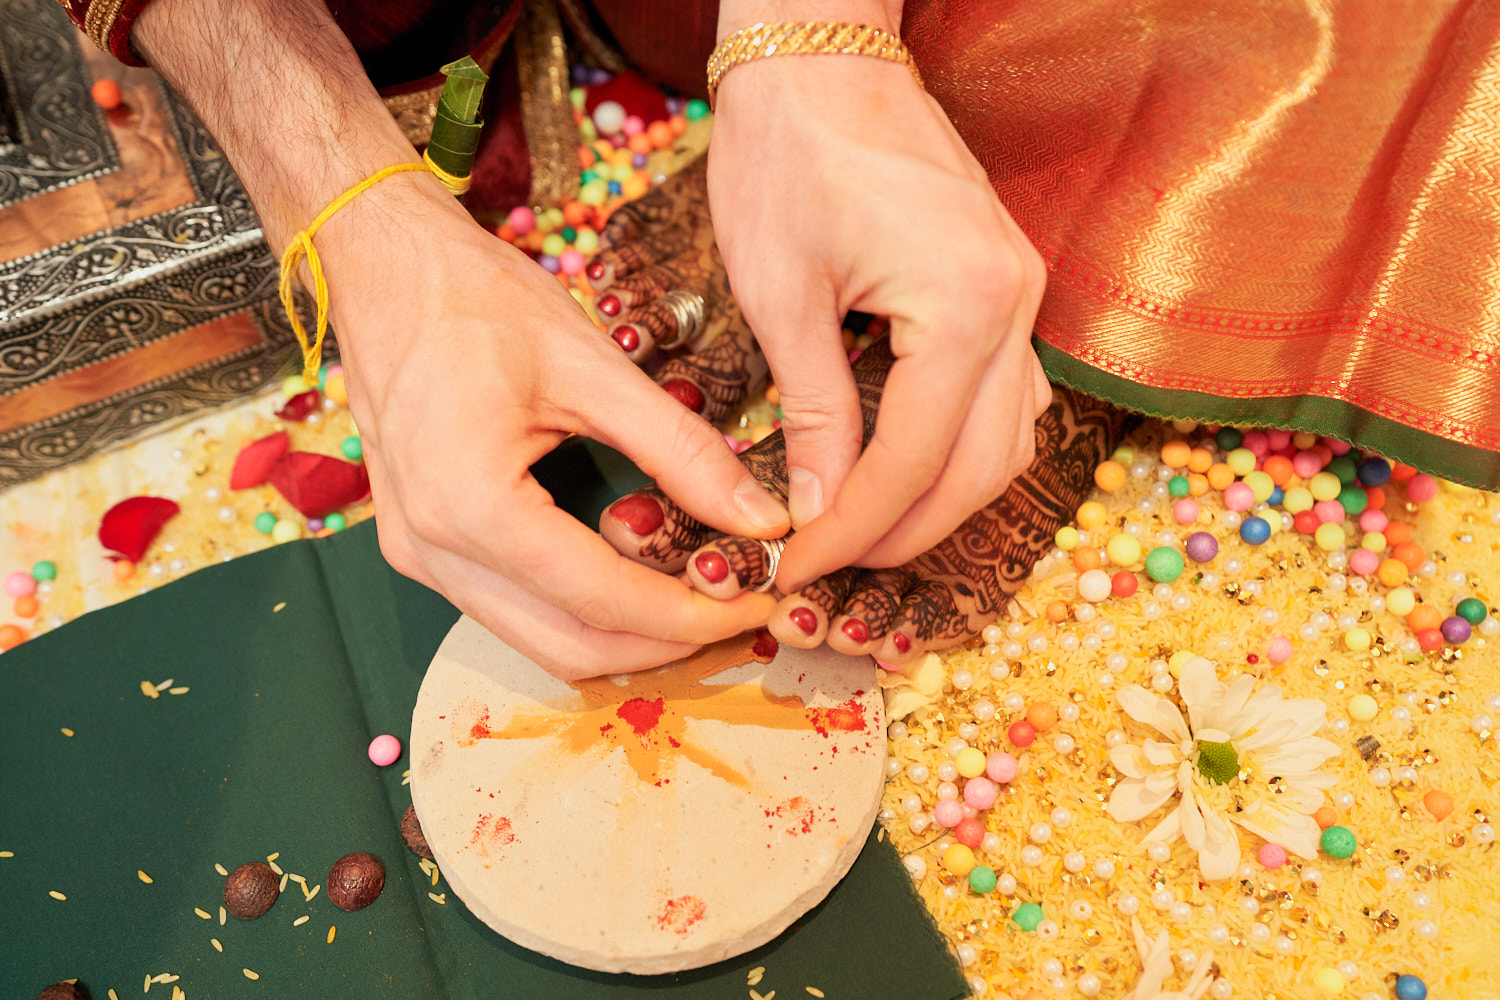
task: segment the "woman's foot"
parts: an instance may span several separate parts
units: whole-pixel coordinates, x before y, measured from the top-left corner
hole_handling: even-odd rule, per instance
[[[1126,415],[1112,405],[1057,386],[1052,404],[1037,424],[1036,459],[997,500],[972,515],[947,539],[903,566],[889,569],[844,569],[821,578],[781,600],[770,620],[770,630],[781,641],[805,649],[824,643],[848,654],[869,654],[889,663],[906,663],[927,652],[967,640],[995,619],[1093,487],[1093,469],[1115,449],[1125,429]],[[775,545],[740,537],[720,537],[684,513],[652,486],[618,500],[603,515],[600,531],[623,555],[667,572],[684,571],[697,590],[724,599],[764,585],[774,569]],[[868,438],[892,356],[883,339],[864,351],[854,364]],[[786,497],[786,468],[779,432],[749,449],[741,457],[758,480],[781,499]]]
[[[725,270],[714,241],[706,188],[706,158],[700,158],[648,195],[615,211],[601,234],[601,248],[585,272],[597,296],[595,310],[606,323],[606,332],[634,362],[648,370],[665,390],[713,423],[733,412],[749,392],[764,382],[767,367],[730,293]]]

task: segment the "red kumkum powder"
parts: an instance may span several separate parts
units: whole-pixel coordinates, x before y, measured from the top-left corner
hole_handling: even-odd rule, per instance
[[[621,704],[617,710],[617,715],[632,726],[637,735],[645,735],[655,728],[664,711],[664,697],[659,697],[651,701],[641,698],[633,698]]]

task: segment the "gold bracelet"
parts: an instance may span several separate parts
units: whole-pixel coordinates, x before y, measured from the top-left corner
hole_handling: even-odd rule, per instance
[[[790,22],[770,24],[758,23],[731,33],[722,40],[712,53],[707,64],[709,103],[713,106],[718,87],[724,75],[738,64],[773,56],[803,54],[845,54],[870,56],[903,65],[910,71],[920,87],[923,83],[913,58],[897,36],[882,29],[867,26],[835,22]]]

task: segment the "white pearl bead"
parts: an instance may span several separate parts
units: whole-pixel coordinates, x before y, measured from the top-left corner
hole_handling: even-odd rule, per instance
[[[1372,595],[1368,602],[1368,607],[1373,614],[1379,614],[1385,611],[1385,599],[1379,595]]]
[[[1347,631],[1355,627],[1358,623],[1358,619],[1356,615],[1352,613],[1346,612],[1339,615],[1336,620],[1339,631]]]
[[[1024,654],[1024,647],[1017,640],[1007,640],[1001,647],[1001,655],[1005,658],[1011,660],[1019,660]]]
[[[1006,711],[1011,714],[1016,714],[1022,712],[1025,707],[1025,697],[1017,693],[1006,694],[1003,700],[1003,704]]]
[[[1177,901],[1171,906],[1170,913],[1171,917],[1175,922],[1184,923],[1192,919],[1193,915],[1193,909],[1192,905],[1184,901]]]
[[[1198,585],[1205,590],[1211,590],[1218,586],[1219,582],[1219,578],[1217,574],[1211,571],[1203,573]]]
[[[988,671],[992,679],[999,681],[1006,680],[1009,676],[1009,665],[1003,660],[996,660],[989,665]],[[995,655],[998,656],[998,650]]]
[[[1249,935],[1252,939],[1258,943],[1265,943],[1269,941],[1272,935],[1271,929],[1264,924],[1259,923],[1255,923],[1250,926]]]
[[[992,720],[995,716],[996,712],[996,706],[991,702],[987,700],[980,700],[974,704],[973,709],[975,718],[980,722],[984,722]]]
[[[992,624],[985,627],[981,633],[982,641],[987,644],[998,644],[1004,640],[1004,633],[1001,627],[997,624]]]
[[[1243,861],[1237,870],[1237,876],[1241,881],[1252,880],[1256,879],[1259,871],[1255,865],[1247,861]]]
[[[964,723],[959,726],[959,737],[967,741],[972,741],[978,738],[979,732],[979,727],[973,723]]]
[[[1331,573],[1326,581],[1326,589],[1333,592],[1342,592],[1348,587],[1348,580],[1343,573]]]
[[[919,881],[924,877],[927,872],[927,864],[924,858],[915,854],[909,854],[903,860],[903,864],[914,881]]]
[[[1220,520],[1224,527],[1232,531],[1237,530],[1242,522],[1242,517],[1240,513],[1235,511],[1225,511],[1220,516]]]
[[[920,835],[926,832],[930,823],[929,817],[923,813],[916,813],[909,818],[908,823],[909,829],[913,834]]]
[[[1411,895],[1410,900],[1414,908],[1419,909],[1426,909],[1431,906],[1432,902],[1431,898],[1425,891],[1417,891]]]
[[[1425,560],[1419,567],[1417,571],[1418,575],[1424,577],[1431,577],[1436,575],[1438,569],[1436,563],[1431,560]]]
[[[1314,627],[1321,631],[1329,628],[1333,621],[1329,615],[1321,611],[1313,613],[1310,620]]]
[[[1086,624],[1093,621],[1097,616],[1097,610],[1091,605],[1087,604],[1083,604],[1074,609],[1076,619],[1081,623]]]
[[[1038,822],[1031,825],[1028,832],[1029,838],[1035,843],[1040,844],[1048,842],[1051,838],[1053,832],[1051,826],[1043,822]]]
[[[1153,841],[1147,844],[1146,853],[1151,860],[1159,863],[1163,863],[1170,860],[1172,853],[1171,845],[1161,841]]]
[[[1098,635],[1092,634],[1087,634],[1081,641],[1081,645],[1084,650],[1088,652],[1096,652],[1102,647],[1102,641]]]
[[[1233,994],[1233,984],[1228,980],[1222,977],[1214,980],[1209,990],[1210,995],[1216,1000],[1230,1000]]]
[[[902,769],[900,761],[895,758],[888,758],[885,765],[885,771],[887,779],[895,778],[901,773]]]
[[[1416,922],[1413,929],[1420,936],[1426,938],[1432,938],[1436,936],[1438,932],[1438,927],[1436,923],[1428,919],[1424,919]]]
[[[1398,885],[1404,881],[1406,873],[1400,866],[1389,866],[1384,871],[1384,876],[1387,881],[1393,885]]]
[[[1041,939],[1049,941],[1054,940],[1059,936],[1060,929],[1057,923],[1051,920],[1043,920],[1037,925],[1036,932]]]
[[[950,782],[956,779],[958,775],[956,764],[950,760],[945,760],[939,764],[937,773],[941,780]]]
[[[1492,826],[1488,823],[1480,823],[1475,825],[1472,832],[1477,843],[1487,845],[1493,842],[1495,838],[1495,834]]]
[[[1139,908],[1139,902],[1138,898],[1130,894],[1118,896],[1115,902],[1117,908],[1122,913],[1128,916],[1136,913]]]
[[[1395,771],[1395,777],[1398,783],[1407,784],[1413,784],[1417,781],[1418,773],[1414,767],[1404,766]]]
[[[1316,627],[1310,623],[1305,623],[1299,627],[1298,632],[1299,638],[1306,642],[1313,642],[1317,637],[1318,631]]]
[[[1070,915],[1079,920],[1087,920],[1092,916],[1093,910],[1091,904],[1084,900],[1075,900],[1070,907]]]
[[[1110,672],[1119,673],[1124,671],[1128,665],[1128,659],[1124,653],[1116,651],[1111,653],[1106,657],[1105,662],[1106,667]]]
[[[1039,633],[1029,637],[1026,643],[1028,649],[1034,653],[1040,653],[1046,650],[1048,646],[1048,641],[1046,636]]]
[[[1493,729],[1493,719],[1488,713],[1481,713],[1474,716],[1470,721],[1470,726],[1471,730],[1477,733],[1487,729]]]
[[[1334,797],[1334,802],[1338,809],[1347,812],[1352,809],[1355,804],[1355,798],[1353,794],[1347,791],[1338,793]]]
[[[888,727],[888,735],[891,740],[898,740],[906,738],[910,733],[904,722],[899,721],[891,723]]]
[[[949,781],[944,781],[938,785],[937,792],[937,798],[940,800],[957,799],[959,793],[956,783]]]
[[[976,950],[970,945],[966,943],[960,943],[955,950],[956,954],[961,966],[967,967],[974,964],[978,956]]]
[[[1186,594],[1177,594],[1172,597],[1170,604],[1172,610],[1179,612],[1187,611],[1191,605],[1191,598]]]
[[[945,898],[950,901],[957,901],[960,897],[960,888],[956,885],[951,885],[943,887],[943,894]]]
[[[986,995],[988,987],[987,981],[979,975],[975,975],[968,978],[967,982],[971,993],[975,997],[982,997]]]
[[[920,763],[913,763],[907,767],[907,775],[913,783],[920,784],[925,784],[930,776],[930,771],[927,765]]]
[[[1060,755],[1072,754],[1076,746],[1075,739],[1071,736],[1066,734],[1062,734],[1053,739],[1053,746],[1056,752]]]
[[[1323,881],[1323,877],[1319,871],[1313,868],[1308,867],[1303,870],[1301,874],[1301,881],[1311,887],[1315,888],[1321,885]]]
[[[956,757],[964,750],[968,748],[968,743],[963,738],[955,737],[945,744],[945,752],[948,757]]]
[[[1243,571],[1243,563],[1239,558],[1231,557],[1224,562],[1222,568],[1226,575],[1232,577],[1237,576]]]
[[[1448,583],[1455,588],[1461,588],[1465,586],[1467,582],[1466,573],[1456,570],[1449,573],[1447,577]]]
[[[1003,845],[1002,839],[997,833],[991,832],[986,832],[981,843],[981,849],[984,853],[992,855],[998,853]]]
[[[917,795],[912,794],[903,797],[900,804],[904,812],[911,813],[919,812],[922,808],[922,801]]]
[[[1347,734],[1350,728],[1348,720],[1342,718],[1338,718],[1333,721],[1332,726],[1335,733],[1339,735],[1343,735]]]
[[[1152,680],[1152,688],[1158,692],[1164,693],[1171,690],[1174,685],[1174,679],[1168,674],[1156,675]]]
[[[1196,963],[1198,959],[1197,953],[1193,949],[1185,948],[1179,951],[1175,957],[1180,968],[1184,971],[1190,970]]]
[[[1093,868],[1093,872],[1096,877],[1107,880],[1113,878],[1117,870],[1115,864],[1112,860],[1106,858],[1097,860]]]
[[[1023,864],[1029,867],[1036,867],[1040,865],[1044,859],[1044,853],[1039,847],[1029,844],[1020,849],[1020,857]]]
[[[1058,706],[1057,711],[1059,720],[1066,723],[1076,722],[1080,715],[1080,710],[1077,704],[1070,701],[1065,701]]]
[[[1485,700],[1485,706],[1488,711],[1500,713],[1500,693],[1495,693],[1487,696]],[[1487,618],[1486,621],[1493,620]]]
[[[1404,706],[1397,706],[1391,710],[1391,718],[1399,724],[1405,724],[1410,722],[1411,718],[1410,710]]]
[[[1479,632],[1486,637],[1493,637],[1500,633],[1500,619],[1492,615],[1485,618],[1478,627]],[[1500,711],[1497,707],[1496,711]]]
[[[1098,623],[1095,627],[1094,631],[1101,639],[1108,640],[1114,639],[1117,634],[1117,626],[1111,621],[1106,620]]]
[[[1370,770],[1369,777],[1371,783],[1378,787],[1385,787],[1389,785],[1391,780],[1391,775],[1388,769],[1381,767],[1377,767]]]
[[[877,822],[884,826],[888,826],[896,820],[897,816],[894,810],[887,808],[883,808],[877,815]]]
[[[1103,987],[1099,976],[1093,973],[1085,973],[1079,977],[1076,985],[1080,994],[1087,997],[1097,996]]]
[[[1025,631],[1026,626],[1018,621],[1013,621],[1007,624],[1005,631],[1008,638],[1014,639],[1018,639]]]
[[[1243,897],[1239,902],[1240,907],[1248,916],[1252,916],[1259,912],[1260,908],[1259,902],[1252,897]]]
[[[1143,602],[1140,609],[1143,616],[1148,620],[1156,620],[1162,615],[1162,609],[1156,601],[1150,600]]]
[[[1170,910],[1175,901],[1171,891],[1163,887],[1155,889],[1150,895],[1149,900],[1151,904],[1156,910],[1164,912]]]
[[[1038,970],[1044,978],[1051,979],[1061,976],[1064,970],[1064,966],[1062,962],[1055,958],[1049,958],[1041,963]]]
[[[1076,651],[1079,647],[1080,643],[1076,634],[1069,631],[1061,634],[1058,640],[1059,648],[1065,652],[1071,652]]]
[[[1331,569],[1340,570],[1347,568],[1348,562],[1348,554],[1342,550],[1337,550],[1327,555],[1327,563]]]
[[[1014,894],[1018,888],[1018,883],[1015,877],[1008,873],[998,876],[996,887],[999,892],[1003,895],[1009,896]]]
[[[1108,731],[1105,738],[1106,746],[1110,748],[1116,747],[1125,742],[1128,738],[1127,734],[1121,730],[1117,729],[1113,729]]]
[[[1075,850],[1064,855],[1063,863],[1066,870],[1075,874],[1083,871],[1087,864],[1086,856],[1081,852]]]
[[[1278,935],[1273,944],[1273,948],[1279,955],[1288,956],[1293,954],[1296,949],[1296,945],[1294,941],[1285,935]]]
[[[1347,979],[1354,979],[1358,974],[1358,966],[1352,961],[1345,959],[1337,962],[1335,967],[1339,973]]]
[[[1115,675],[1106,673],[1100,675],[1097,679],[1096,683],[1102,688],[1107,689],[1112,688],[1116,681]]]
[[[959,670],[954,672],[951,679],[953,686],[958,690],[966,690],[973,685],[973,676],[968,670]]]
[[[1210,927],[1207,933],[1210,943],[1221,946],[1229,943],[1230,933],[1227,927],[1223,925],[1215,925]]]

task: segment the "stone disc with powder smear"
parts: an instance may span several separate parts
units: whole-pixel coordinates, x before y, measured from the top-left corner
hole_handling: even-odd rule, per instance
[[[465,616],[455,625],[434,658],[419,693],[410,736],[412,797],[424,834],[452,891],[485,923],[522,946],[592,970],[649,974],[694,968],[737,955],[766,943],[826,896],[861,851],[880,804],[885,747],[882,705],[873,660],[781,647],[765,633],[726,640],[661,669],[570,684],[557,680]]]

